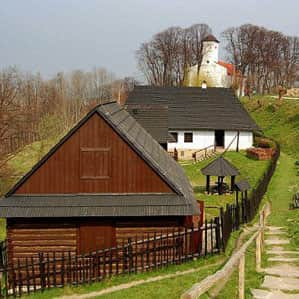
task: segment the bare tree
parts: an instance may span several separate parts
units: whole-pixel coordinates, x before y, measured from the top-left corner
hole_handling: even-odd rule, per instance
[[[230,61],[236,65],[238,69],[247,79],[248,88],[255,89],[260,93],[269,92],[276,90],[278,85],[289,87],[293,84],[298,74],[298,60],[299,46],[297,37],[289,37],[279,32],[266,29],[266,28],[248,24],[237,27],[233,27],[228,29],[223,32],[223,36],[226,41],[226,49],[228,53]]]
[[[188,67],[195,64],[200,65],[202,57],[202,49],[201,40],[208,34],[212,32],[208,25],[204,24],[197,24],[185,29],[178,27],[171,27],[157,34],[148,42],[142,44],[137,52],[138,66],[145,76],[149,84],[159,86],[179,86],[183,85]]]
[[[10,133],[14,132],[14,131],[18,130],[18,126],[15,120],[18,117],[17,112],[20,108],[20,106],[17,100],[17,96],[20,86],[20,81],[18,71],[14,68],[10,68],[0,72],[0,124],[1,122],[0,131],[0,141],[1,147],[4,143],[4,139],[8,137]],[[2,148],[0,148],[0,153],[2,152]]]

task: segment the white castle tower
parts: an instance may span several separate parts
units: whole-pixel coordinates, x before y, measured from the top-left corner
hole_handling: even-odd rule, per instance
[[[207,87],[230,87],[232,82],[232,77],[228,74],[227,65],[226,63],[219,61],[219,42],[214,35],[209,35],[202,40],[202,60],[198,73],[198,69],[197,64],[189,68],[187,86],[202,86],[204,82]]]
[[[205,64],[213,64],[218,63],[219,57],[219,41],[212,35],[208,35],[207,37],[202,40],[202,53],[203,57],[202,61],[202,65]]]

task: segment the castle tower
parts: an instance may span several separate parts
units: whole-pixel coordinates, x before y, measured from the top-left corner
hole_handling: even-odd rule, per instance
[[[203,57],[202,61],[202,65],[206,65],[218,63],[219,53],[219,41],[213,35],[209,35],[203,39],[202,42],[202,47],[203,47],[202,51]]]

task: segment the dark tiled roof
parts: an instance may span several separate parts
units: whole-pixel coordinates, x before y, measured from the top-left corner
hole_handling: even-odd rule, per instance
[[[179,88],[173,87],[160,87],[138,86],[129,94],[126,104],[126,109],[131,113],[137,105],[140,107],[148,105],[163,105],[168,107],[168,130],[216,130],[220,129],[229,130],[250,131],[259,130],[258,127],[235,95],[232,89],[222,88],[210,88],[204,89],[196,87],[183,87]],[[147,121],[144,127],[151,133],[152,124],[157,122],[160,117],[159,112],[155,109],[156,114],[152,113],[148,114]],[[145,117],[145,110],[142,117]]]
[[[190,213],[188,203],[184,197],[176,194],[83,194],[79,195],[65,194],[58,194],[56,195],[18,195],[7,198],[0,201],[0,217],[55,217],[97,217],[102,216],[106,217],[129,216],[176,216],[185,215]]]
[[[130,105],[130,114],[150,133],[154,139],[158,141],[158,143],[166,143],[169,141],[168,126],[168,107],[165,105],[156,104],[148,105],[135,105]]]
[[[248,181],[244,179],[245,180],[238,181],[240,182],[235,183],[235,185],[237,189],[238,190],[242,192],[250,189],[251,187]]]
[[[181,199],[185,208],[182,210],[177,207],[177,214],[181,215],[182,211],[187,215],[194,215],[199,213],[195,197],[194,198],[193,190],[182,168],[153,138],[133,117],[118,104],[115,102],[101,104],[89,113],[57,144],[14,186],[6,195],[6,197],[12,196],[19,186],[23,184],[32,174],[48,160],[51,155],[87,121],[92,116],[97,113],[106,120],[113,129],[132,147],[149,166],[153,168],[156,172],[174,191],[176,196]],[[8,212],[4,215],[2,211],[2,217],[10,217]],[[123,216],[126,216],[124,208],[124,212]],[[122,194],[118,195],[123,198]]]
[[[204,175],[219,176],[236,176],[240,174],[237,168],[234,166],[222,156],[220,156],[210,163],[205,167],[201,169],[201,171]]]

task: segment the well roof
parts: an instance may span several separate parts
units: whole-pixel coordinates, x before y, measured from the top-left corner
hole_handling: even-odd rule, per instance
[[[222,177],[229,176],[236,176],[240,174],[238,169],[228,161],[222,156],[220,156],[203,168],[201,170],[202,174],[206,175],[215,176],[224,176]]]

